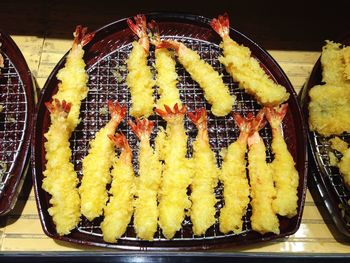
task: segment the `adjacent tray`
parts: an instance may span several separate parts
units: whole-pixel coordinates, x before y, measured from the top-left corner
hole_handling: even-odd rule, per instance
[[[43,103],[50,100],[57,90],[58,81],[55,76],[64,65],[66,55],[62,58],[49,77],[44,87],[38,107],[32,145],[32,161],[34,186],[40,217],[44,231],[49,236],[56,239],[83,244],[114,248],[119,248],[139,250],[153,249],[172,250],[186,250],[215,248],[227,246],[237,246],[257,242],[265,241],[287,236],[295,233],[300,225],[306,191],[307,172],[306,131],[303,125],[304,121],[292,85],[280,67],[267,52],[243,34],[231,28],[231,37],[240,43],[250,48],[253,54],[259,61],[269,75],[276,81],[287,88],[291,95],[289,101],[289,110],[283,122],[284,136],[295,161],[300,176],[298,192],[298,214],[291,219],[280,217],[280,235],[268,234],[263,236],[251,230],[249,218],[251,214],[250,206],[244,220],[243,232],[239,235],[231,234],[225,235],[219,232],[218,222],[209,229],[204,237],[193,236],[190,219],[186,218],[181,229],[172,240],[166,240],[162,235],[160,229],[155,236],[155,240],[151,242],[141,241],[137,239],[131,222],[124,236],[115,244],[108,244],[103,241],[99,225],[101,218],[88,222],[84,217],[76,229],[66,236],[60,236],[56,233],[54,224],[48,212],[50,196],[42,188],[43,172],[45,168],[44,134],[50,125],[49,114]],[[114,76],[113,71],[118,70],[120,65],[124,65],[131,49],[131,42],[136,39],[134,35],[127,27],[126,19],[122,19],[97,30],[94,38],[85,48],[85,59],[89,76],[89,93],[87,99],[83,101],[81,109],[81,122],[72,136],[71,145],[73,152],[72,160],[81,179],[81,160],[87,153],[89,141],[94,137],[95,132],[108,121],[108,116],[100,113],[99,109],[105,106],[108,99],[116,100],[130,107],[130,95],[125,82],[125,72],[119,72],[119,79]],[[252,97],[244,93],[226,72],[217,59],[221,54],[219,46],[220,40],[218,36],[211,28],[207,18],[200,16],[181,14],[163,14],[157,13],[147,15],[148,21],[154,19],[159,23],[161,36],[168,39],[175,39],[183,42],[188,46],[195,50],[218,71],[224,75],[224,81],[229,87],[231,93],[237,95],[237,104],[233,107],[233,112],[245,113],[249,111],[258,112],[261,107],[254,101]],[[209,113],[210,106],[205,103],[203,92],[184,69],[178,63],[177,70],[179,77],[179,86],[181,99],[190,111],[200,107],[206,107],[209,114],[208,127],[211,146],[216,155],[219,165],[221,165],[220,150],[236,140],[239,132],[231,115],[219,119]],[[125,120],[118,129],[126,135],[133,150],[135,168],[137,171],[137,140],[130,130]],[[271,160],[272,154],[270,150],[271,138],[271,129],[267,127],[260,132],[267,146],[268,159]],[[188,154],[191,157],[191,142],[195,139],[196,129],[186,117],[185,125],[190,139]],[[158,127],[166,125],[160,117],[154,115],[149,118],[156,122],[156,128],[152,137],[152,141]],[[222,186],[215,191],[218,199],[217,210],[222,206]],[[154,52],[150,51],[150,64],[153,68]],[[126,120],[131,119],[128,114]]]
[[[350,198],[350,190],[345,185],[338,168],[331,166],[328,154],[331,149],[330,144],[327,137],[322,136],[315,132],[308,131],[309,148],[312,158],[311,157],[309,168],[311,177],[315,182],[318,190],[325,204],[325,206],[337,228],[344,235],[350,237],[350,208],[348,201]],[[308,109],[308,105],[310,101],[309,92],[312,87],[322,83],[322,68],[320,58],[319,58],[314,66],[309,78],[300,93],[300,100],[307,128],[309,114]],[[347,45],[350,45],[350,34],[346,34],[339,39],[334,41]],[[349,143],[350,143],[350,133],[344,133],[339,137]]]
[[[29,152],[34,110],[34,88],[30,71],[23,56],[13,40],[4,32],[0,30],[0,41],[2,44],[0,51],[4,59],[4,68],[1,69],[0,78],[0,104],[2,109],[0,113],[0,158],[2,169],[2,179],[0,176],[0,216],[8,213],[13,207],[20,191],[29,165]]]

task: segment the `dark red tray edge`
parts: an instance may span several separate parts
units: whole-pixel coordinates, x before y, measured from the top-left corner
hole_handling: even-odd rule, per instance
[[[35,104],[35,84],[30,70],[23,55],[16,44],[7,32],[0,30],[2,46],[2,50],[5,48],[9,48],[12,54],[6,53],[11,59],[19,74],[22,80],[27,98],[28,105],[27,122],[22,145],[17,158],[15,161],[16,165],[14,169],[14,175],[9,184],[2,199],[0,201],[0,216],[6,215],[8,213],[13,209],[20,192],[30,164],[30,152],[31,136],[33,124]]]

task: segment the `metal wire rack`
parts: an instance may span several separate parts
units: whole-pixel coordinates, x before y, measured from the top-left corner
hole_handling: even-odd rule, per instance
[[[117,101],[125,105],[130,109],[130,94],[125,80],[127,72],[126,67],[126,61],[132,48],[132,44],[128,44],[119,48],[94,64],[87,70],[90,77],[89,82],[89,93],[87,98],[81,105],[81,122],[72,136],[73,162],[80,178],[82,167],[82,159],[87,153],[89,146],[89,142],[97,131],[107,122],[109,117],[105,110],[108,100]],[[210,107],[205,101],[202,90],[178,62],[177,64],[178,84],[181,100],[187,106],[188,112],[204,106],[208,114],[208,129],[211,148],[215,153],[219,167],[222,161],[220,154],[221,149],[236,141],[239,131],[230,115],[218,118],[211,114]],[[252,97],[243,92],[226,72],[218,60],[220,49],[218,45],[195,38],[170,36],[165,36],[162,38],[180,41],[192,49],[197,51],[202,58],[211,65],[221,74],[231,93],[237,97],[233,112],[240,112],[244,115],[248,112],[258,113],[260,107]],[[159,229],[155,236],[155,240],[169,242],[183,240],[200,240],[229,237],[235,234],[220,234],[218,222],[219,211],[223,204],[222,189],[220,184],[216,189],[217,204],[216,223],[206,232],[205,236],[197,237],[192,233],[192,224],[189,218],[185,219],[180,230],[172,240],[166,240]],[[138,154],[137,139],[126,124],[131,117],[127,114],[126,119],[120,124],[118,131],[125,134],[133,151],[133,162],[136,174],[138,169],[137,158]],[[96,236],[102,236],[99,225],[102,219],[101,217],[91,222],[84,218],[77,228],[80,233]],[[195,126],[186,118],[184,124],[189,136],[188,158],[192,155],[192,144],[197,132]],[[267,159],[272,160],[272,154],[270,150],[271,138],[271,132],[269,127],[265,127],[260,133],[264,140],[267,147]],[[149,118],[155,122],[155,128],[151,137],[152,145],[159,126],[165,127],[166,123],[157,115],[153,115]],[[121,239],[129,241],[137,240],[132,221]],[[244,220],[242,236],[246,235],[251,229],[250,222],[251,208],[249,207]],[[154,51],[150,50],[149,65],[154,72]],[[154,96],[158,97],[157,89]]]
[[[312,132],[312,136],[316,151],[316,154],[320,157],[319,160],[326,174],[326,178],[339,202],[339,206],[344,212],[344,216],[343,218],[347,223],[350,227],[350,206],[348,202],[350,199],[350,190],[347,188],[339,169],[331,164],[329,154],[331,151],[339,161],[342,157],[342,153],[332,149],[330,145],[329,138],[322,136],[315,132]],[[340,138],[350,144],[350,133],[343,133]]]
[[[16,68],[6,54],[1,54],[4,58],[4,68],[0,68],[0,138],[0,167],[1,171],[0,180],[0,197],[2,196],[8,182],[11,177],[15,165],[15,161],[21,148],[24,137],[24,132],[26,127],[27,117],[27,100],[23,83]]]

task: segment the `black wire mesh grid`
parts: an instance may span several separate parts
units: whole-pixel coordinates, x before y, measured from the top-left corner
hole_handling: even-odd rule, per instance
[[[7,185],[12,175],[12,172],[15,167],[15,163],[23,142],[27,119],[27,100],[24,88],[23,83],[16,68],[6,54],[2,53],[4,60],[4,67],[0,69],[0,146],[0,167],[1,171],[0,182],[0,196],[1,198]]]
[[[324,170],[326,177],[327,182],[329,183],[339,202],[338,207],[342,212],[343,219],[345,220],[347,225],[350,227],[350,206],[348,202],[350,199],[350,190],[346,185],[338,167],[332,165],[329,154],[332,152],[339,161],[342,157],[342,153],[332,149],[330,143],[329,138],[322,136],[315,132],[311,132],[311,135],[316,153],[319,157],[319,161],[321,166]],[[350,144],[350,133],[344,133],[338,137]]]
[[[80,179],[82,175],[82,160],[89,150],[89,141],[94,138],[95,133],[110,119],[106,108],[108,100],[117,101],[130,109],[130,94],[125,80],[127,75],[126,62],[133,45],[129,43],[109,54],[87,69],[89,76],[89,91],[87,99],[83,101],[81,108],[81,122],[74,133],[71,142],[73,153],[72,159]],[[216,117],[211,114],[210,107],[205,101],[202,90],[179,63],[177,63],[176,70],[178,74],[178,86],[181,100],[189,112],[202,107],[206,108],[208,115],[208,130],[211,147],[215,154],[218,166],[221,166],[222,159],[220,155],[220,151],[236,140],[239,134],[239,130],[236,126],[231,115],[224,117]],[[198,52],[200,56],[222,75],[225,83],[229,88],[231,94],[237,97],[233,112],[240,112],[245,115],[249,112],[257,113],[261,108],[250,95],[245,94],[226,72],[218,60],[220,49],[218,45],[202,40],[188,37],[164,36],[163,39],[173,39],[185,43],[185,45]],[[195,236],[192,231],[192,224],[188,216],[183,222],[181,230],[177,232],[174,238],[170,240],[165,239],[159,228],[154,237],[157,241],[202,240],[228,237],[236,234],[224,234],[219,231],[218,217],[220,209],[223,205],[222,186],[218,185],[215,190],[215,194],[218,201],[216,205],[216,223],[208,230],[204,236]],[[124,132],[133,151],[133,163],[136,175],[138,168],[137,158],[138,154],[138,140],[126,124],[131,118],[128,112],[126,118],[120,125],[117,132]],[[84,216],[77,229],[78,232],[90,235],[102,237],[100,226],[103,216],[90,223]],[[192,144],[197,132],[194,125],[186,116],[184,125],[188,134],[188,157],[192,156]],[[271,139],[271,131],[268,125],[260,131],[267,149],[267,160],[271,162],[272,154],[270,149]],[[159,127],[165,127],[167,123],[155,114],[148,118],[156,122],[151,138],[152,146]],[[239,235],[243,236],[252,231],[250,223],[251,207],[249,206],[243,220],[243,231]],[[126,231],[120,239],[130,241],[138,240],[131,221]],[[154,51],[152,48],[149,55],[149,65],[155,75],[156,73],[154,67]],[[155,97],[159,96],[155,88]]]

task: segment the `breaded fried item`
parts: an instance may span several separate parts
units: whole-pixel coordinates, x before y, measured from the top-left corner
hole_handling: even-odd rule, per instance
[[[347,81],[350,81],[350,46],[349,46],[343,49],[343,57],[345,66],[344,67],[344,76]]]
[[[229,19],[227,14],[219,15],[218,19],[212,19],[211,26],[221,37],[223,41],[220,45],[222,47],[224,56],[218,58],[220,62],[225,65],[227,71],[235,81],[239,82],[239,87],[243,89],[248,93],[254,96],[259,103],[266,106],[276,106],[288,100],[289,94],[284,87],[276,83],[265,73],[264,69],[260,66],[258,61],[253,57],[252,57],[250,49],[244,46],[239,44],[229,37]]]
[[[340,152],[343,153],[348,149],[348,144],[344,141],[338,137],[333,137],[335,138],[331,138],[329,141],[331,144],[331,148]]]
[[[139,41],[135,41],[132,43],[133,47],[131,52],[127,61],[128,74],[126,79],[131,95],[131,104],[130,115],[137,118],[150,116],[153,112],[154,103],[153,92],[154,80],[153,80],[151,71],[147,63],[148,63],[147,59],[149,54],[149,41],[146,30],[147,30],[146,19],[144,15],[140,14],[134,17],[135,23],[130,19],[127,20],[128,25],[133,32],[139,37]]]
[[[150,143],[150,138],[154,123],[154,122],[147,119],[136,119],[136,124],[130,121],[129,124],[132,130],[136,135],[140,141],[138,158],[139,168],[138,175],[136,182],[136,194],[134,218],[134,227],[138,238],[149,241],[153,240],[154,235],[157,230],[159,213],[158,206],[158,194],[161,181],[162,169],[162,165],[159,160],[158,153],[154,151]]]
[[[266,117],[272,129],[272,140],[271,147],[274,155],[274,159],[270,164],[273,172],[273,176],[276,192],[276,197],[272,203],[273,210],[278,214],[290,218],[294,217],[297,213],[297,208],[298,194],[297,190],[299,183],[299,174],[295,167],[295,163],[291,154],[283,137],[283,131],[281,125],[289,104],[283,104],[278,108],[266,107],[264,109]]]
[[[343,86],[336,86],[329,84],[323,85],[316,85],[309,91],[310,101],[308,108],[309,110],[309,126],[311,131],[315,131],[324,136],[338,135],[344,132],[350,132],[350,88]]]
[[[121,149],[121,153],[118,159],[116,156],[113,162],[113,168],[111,172],[112,180],[111,187],[109,191],[110,196],[109,201],[104,210],[104,218],[101,224],[101,228],[104,241],[114,243],[124,234],[131,219],[134,210],[133,208],[134,200],[135,180],[132,162],[132,152],[124,134],[118,134],[116,136],[109,135],[110,140],[114,143],[117,148]]]
[[[330,84],[338,86],[343,86],[350,87],[350,82],[346,76],[345,67],[347,71],[349,66],[345,66],[345,58],[348,62],[348,49],[342,48],[342,44],[333,42],[333,41],[326,40],[326,45],[323,46],[322,51],[321,59],[322,71],[322,81],[326,83],[326,84]],[[343,56],[345,51],[345,57]]]
[[[50,203],[52,206],[47,210],[51,216],[56,227],[57,234],[62,235],[69,234],[71,230],[77,226],[80,220],[80,198],[77,187],[78,182],[78,178],[73,165],[70,161],[72,153],[70,146],[69,139],[71,135],[70,124],[68,117],[71,106],[63,100],[61,103],[57,98],[51,103],[45,103],[50,112],[51,124],[47,133],[44,135],[47,140],[44,145],[46,153],[45,157],[47,161],[46,165],[46,169],[43,173],[44,177],[43,181],[42,188],[51,195]]]
[[[243,118],[240,114],[236,113],[234,119],[240,130],[240,134],[237,140],[230,144],[224,157],[223,158],[222,167],[220,175],[220,179],[223,184],[224,205],[220,212],[219,223],[220,221],[220,231],[225,234],[232,231],[237,234],[242,231],[243,221],[243,216],[245,215],[247,207],[249,203],[250,188],[247,177],[246,166],[246,159],[245,157],[247,149],[247,142],[251,128],[251,122],[253,118],[252,113],[249,113],[247,117]]]
[[[108,105],[111,116],[111,118],[108,123],[95,134],[95,138],[90,141],[90,148],[87,155],[84,158],[82,162],[83,166],[83,176],[79,190],[81,197],[81,213],[90,221],[101,215],[108,199],[108,193],[106,189],[106,185],[111,182],[110,169],[113,163],[113,159],[115,154],[113,142],[108,137],[108,135],[113,135],[118,126],[125,116],[126,112],[126,106],[120,106],[118,102],[115,105],[109,100]]]
[[[342,153],[343,155],[339,162],[336,163],[343,178],[345,182],[349,187],[350,185],[350,149],[347,143],[338,137],[337,137],[330,139],[331,144],[331,148],[336,150]]]
[[[190,215],[193,226],[192,228],[195,235],[201,235],[205,234],[206,230],[215,223],[215,215],[216,211],[215,206],[217,200],[214,192],[218,182],[219,169],[218,169],[215,156],[210,146],[207,127],[207,114],[205,108],[201,108],[192,113],[188,113],[188,115],[191,120],[196,126],[198,130],[198,134],[194,143],[193,144],[193,165],[194,173],[191,188],[192,192],[190,197],[192,204],[190,211]]]
[[[177,104],[172,109],[165,104],[165,111],[158,109],[156,109],[157,114],[167,121],[166,134],[166,138],[162,145],[164,147],[161,151],[164,163],[159,202],[159,224],[165,237],[171,239],[180,228],[185,217],[185,210],[190,209],[191,203],[187,194],[187,189],[191,182],[192,176],[192,171],[190,163],[186,157],[187,149],[187,142],[188,138],[184,126],[184,116],[186,112],[186,107],[179,108]]]
[[[201,58],[198,53],[179,42],[170,40],[166,41],[166,40],[161,42],[158,46],[160,48],[169,48],[174,49],[179,61],[190,75],[194,81],[196,81],[203,90],[204,96],[208,103],[212,105],[211,109],[212,113],[216,116],[225,116],[230,113],[234,104],[236,100],[236,95],[231,95],[228,86],[224,82],[222,78],[216,70],[208,63]]]
[[[248,155],[248,166],[251,189],[251,193],[252,201],[251,200],[252,212],[251,221],[252,229],[262,234],[271,232],[276,234],[280,234],[279,225],[279,220],[272,206],[273,201],[276,197],[276,190],[274,187],[273,176],[271,167],[266,163],[266,148],[263,140],[259,134],[259,130],[265,125],[264,120],[264,112],[260,111],[256,117],[252,124],[252,129],[256,131],[248,138],[248,144],[249,148]]]
[[[341,174],[342,175],[345,182],[349,187],[350,185],[350,148],[347,149],[347,150],[343,152],[343,156],[341,159],[338,164],[339,170]]]
[[[155,46],[155,66],[157,73],[156,83],[158,87],[158,93],[160,96],[157,102],[157,108],[164,110],[164,105],[174,105],[177,103],[180,108],[182,107],[182,103],[180,99],[179,90],[177,87],[177,81],[178,75],[176,71],[176,62],[174,56],[174,52],[167,49],[158,47],[161,42],[159,33],[159,29],[157,24],[153,19],[148,25],[153,34],[149,41]]]

